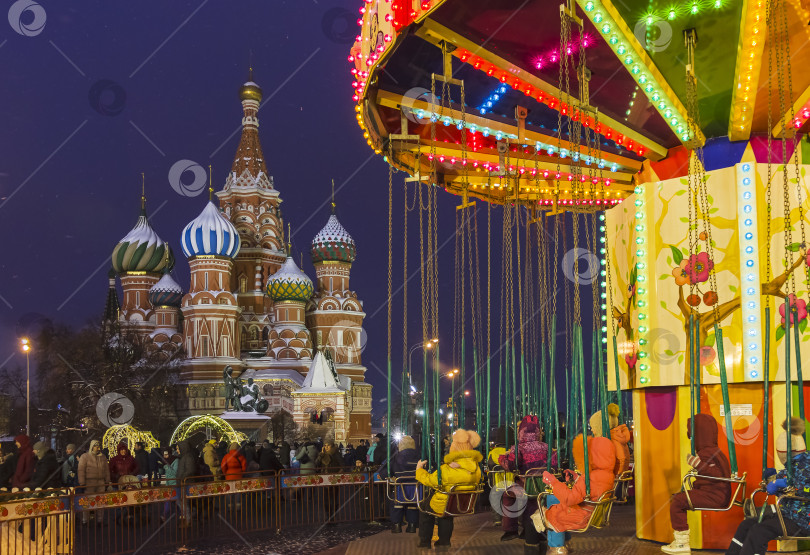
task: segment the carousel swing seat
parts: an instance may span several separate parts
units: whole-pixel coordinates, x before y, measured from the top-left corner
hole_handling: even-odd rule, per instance
[[[800,536],[788,534],[785,522],[785,517],[783,514],[782,503],[786,500],[797,500],[805,503],[810,504],[810,497],[797,495],[795,488],[786,488],[781,495],[776,496],[776,503],[771,505],[778,519],[782,533],[774,540],[781,541],[810,541],[810,535]],[[755,500],[755,496],[760,493],[765,494],[765,502],[767,507],[767,501],[770,496],[765,489],[765,484],[763,483],[751,494],[746,507],[746,516],[750,516],[756,519],[757,511],[757,506]],[[763,512],[765,506],[762,507]]]
[[[487,471],[487,481],[490,489],[500,491],[505,490],[515,482],[515,473],[508,471],[499,465],[495,465],[493,468]]]
[[[465,516],[474,514],[478,498],[484,491],[480,483],[474,486],[468,485],[453,485],[436,488],[425,487],[416,489],[417,506],[420,511],[438,518]],[[431,507],[431,503],[434,499],[445,502],[445,507],[443,513],[439,513]],[[428,490],[427,495],[424,490]]]
[[[634,475],[633,470],[627,470],[616,476],[615,480],[614,493],[614,504],[618,504],[622,505],[628,503],[628,496],[629,486],[633,479]]]
[[[395,477],[389,477],[386,481],[386,495],[389,501],[403,505],[416,505],[418,501],[419,490],[423,487],[416,479],[414,474],[408,474]]]
[[[746,483],[746,471],[740,475],[733,474],[730,478],[699,475],[694,469],[685,475],[682,483],[683,491],[686,495],[688,506],[688,510],[697,511],[716,511],[720,512],[729,510],[735,506],[742,507],[745,505]],[[728,504],[721,507],[695,507],[690,495],[693,484],[696,479],[702,479],[733,484],[733,489]]]
[[[590,515],[588,521],[583,528],[577,529],[566,530],[566,532],[577,533],[586,533],[590,528],[601,529],[608,526],[613,505],[615,501],[614,490],[607,490],[596,500],[585,499],[580,504],[589,509]],[[545,498],[553,493],[547,490],[540,493],[538,497],[538,504],[541,508],[546,506]],[[545,511],[540,509],[537,513],[542,521],[546,529],[551,529],[545,518]]]

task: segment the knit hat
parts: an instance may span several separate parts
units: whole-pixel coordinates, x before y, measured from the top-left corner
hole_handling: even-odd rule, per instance
[[[518,438],[519,442],[535,441],[539,439],[538,434],[540,430],[539,422],[537,416],[527,415],[520,421],[518,429]]]
[[[785,464],[787,457],[787,436],[788,426],[791,436],[791,455],[794,456],[806,452],[806,447],[803,435],[805,431],[805,423],[803,419],[796,417],[791,417],[789,424],[787,420],[782,423],[782,427],[785,431],[778,436],[775,441],[775,448],[780,461]]]
[[[66,451],[71,451],[75,452],[76,450],[76,445],[72,443],[66,446]]]
[[[398,447],[400,451],[407,449],[415,449],[415,441],[411,436],[405,435],[400,438],[398,443]]]
[[[449,449],[450,452],[465,451],[472,450],[478,446],[481,440],[480,436],[475,431],[469,430],[459,429],[453,433],[452,443]]]
[[[602,422],[602,412],[601,410],[594,413],[589,420],[589,423],[594,437],[599,437],[603,436]],[[618,418],[620,413],[618,405],[612,403],[607,406],[608,414],[609,428],[612,429],[619,425]]]
[[[92,452],[93,447],[97,444],[100,448],[101,445],[99,440],[92,440],[90,443],[90,451]]]
[[[44,455],[48,448],[47,444],[41,441],[34,444],[33,450],[37,457],[41,459]]]
[[[236,442],[232,442],[231,444],[230,442],[229,450],[232,451],[239,450],[240,448],[239,444]]]

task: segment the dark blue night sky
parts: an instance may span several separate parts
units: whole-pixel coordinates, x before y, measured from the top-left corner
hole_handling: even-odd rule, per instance
[[[292,224],[294,254],[304,251],[304,271],[315,277],[308,253],[311,239],[329,218],[330,179],[336,179],[339,218],[358,243],[358,257],[352,272],[352,287],[365,302],[368,345],[363,356],[368,379],[375,387],[375,414],[381,415],[386,363],[387,165],[367,147],[354,116],[347,54],[356,33],[357,2],[326,0],[265,1],[63,2],[40,0],[40,19],[30,10],[22,14],[22,26],[0,21],[0,66],[4,83],[0,90],[0,236],[2,240],[0,283],[0,364],[24,365],[16,340],[39,315],[77,327],[100,315],[104,306],[110,255],[116,242],[134,226],[139,208],[142,171],[146,174],[147,206],[152,226],[180,257],[173,274],[181,286],[188,287],[188,267],[179,247],[180,230],[202,210],[208,194],[184,197],[173,190],[168,178],[170,168],[181,159],[213,167],[214,187],[221,190],[239,139],[241,111],[237,90],[246,79],[252,55],[255,81],[263,88],[265,102],[259,113],[261,139],[268,168],[282,197],[284,220]],[[447,243],[440,255],[442,330],[443,346],[452,340],[453,223],[458,199],[440,193],[439,243]],[[402,173],[395,176],[395,288],[401,284]],[[416,343],[420,334],[417,274],[411,285],[409,344]],[[395,384],[402,355],[401,298],[394,316]],[[493,257],[493,307],[497,307],[500,255]],[[500,216],[493,221],[493,250],[500,246]],[[485,227],[485,209],[479,205],[479,225]],[[419,245],[413,221],[411,247]],[[449,365],[450,348],[441,356]],[[416,270],[417,257],[411,256],[411,268]]]

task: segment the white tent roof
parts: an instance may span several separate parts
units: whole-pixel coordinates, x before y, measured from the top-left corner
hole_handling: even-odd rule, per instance
[[[342,393],[348,390],[350,386],[351,379],[345,376],[336,376],[322,352],[318,351],[304,380],[302,388],[294,393],[300,394],[313,393]]]

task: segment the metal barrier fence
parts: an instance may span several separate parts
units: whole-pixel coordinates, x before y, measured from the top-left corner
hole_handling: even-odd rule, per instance
[[[257,472],[246,474],[242,480],[214,481],[211,476],[192,477],[177,485],[144,482],[121,485],[109,491],[81,492],[81,488],[0,494],[0,555],[76,554],[89,555],[133,553],[147,547],[151,549],[183,545],[191,539],[195,541],[264,530],[277,532],[297,527],[311,527],[314,533],[320,527],[341,522],[381,520],[388,517],[389,505],[385,494],[386,482],[372,473],[341,470],[330,473]]]

